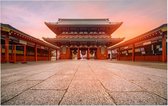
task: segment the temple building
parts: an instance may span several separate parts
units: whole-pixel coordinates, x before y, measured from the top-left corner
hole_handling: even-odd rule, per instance
[[[56,22],[45,22],[45,23],[48,27],[50,29],[56,34],[56,37],[54,38],[47,38],[43,37],[44,40],[56,46],[60,47],[59,58],[62,59],[105,59],[109,58],[107,47],[111,46],[122,41],[125,38],[111,38],[111,34],[116,30],[119,28],[122,23],[123,22],[110,22],[109,19],[58,19],[58,21]]]
[[[111,50],[112,57],[114,60],[114,58],[118,60],[122,60],[139,61],[145,61],[162,62],[167,62],[167,24],[164,24],[156,28],[138,36],[126,41],[120,43],[112,46],[107,49]]]
[[[51,51],[55,50],[59,50],[59,47],[53,45],[38,39],[27,34],[17,29],[12,26],[7,24],[2,24],[1,22],[0,26],[1,34],[0,33],[1,41],[1,50],[0,48],[1,56],[1,62],[4,63],[9,62],[13,63],[20,62],[24,63],[28,61],[50,61],[52,56],[52,55]]]

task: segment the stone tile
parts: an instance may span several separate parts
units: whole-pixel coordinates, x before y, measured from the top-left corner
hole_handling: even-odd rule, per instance
[[[51,89],[60,90],[64,90],[68,88],[68,86],[70,83],[73,77],[73,75],[68,75],[64,74],[66,75],[55,75],[48,79],[39,84],[32,88],[33,89]]]
[[[24,92],[18,96],[3,104],[8,105],[58,105],[59,102],[63,96],[63,94],[66,92],[64,91],[48,90],[28,90]]]
[[[85,80],[83,79],[88,80],[96,80],[96,77],[92,75],[88,75],[79,74],[75,75],[74,80]]]
[[[11,84],[4,86],[1,87],[1,101],[2,103],[12,98],[22,92],[26,90],[39,83],[39,81],[19,81],[15,82]]]
[[[81,79],[79,80],[73,80],[70,85],[68,89],[69,91],[74,90],[79,90],[77,91],[85,90],[85,91],[89,90],[92,91],[90,90],[94,91],[98,91],[103,90],[103,88],[99,82],[95,80],[90,80],[82,79],[84,80]]]
[[[142,87],[143,88],[144,88],[148,91],[152,92],[158,95],[159,95],[164,98],[167,99],[167,84],[159,82],[149,81],[131,81],[134,83]]]
[[[157,82],[159,82],[167,84],[167,78],[165,77],[153,76],[148,77],[150,78],[150,80]]]
[[[117,76],[113,75],[111,75],[111,78],[100,77],[100,79],[99,79],[106,89],[110,90],[111,91],[141,91],[144,89],[142,89],[138,86],[137,85],[132,83]]]
[[[71,75],[75,74],[75,71],[77,70],[74,70],[70,69],[72,70],[68,69],[61,69],[63,70],[59,70],[57,73],[57,74],[61,74],[59,75],[64,74]]]
[[[76,80],[72,82],[70,86],[61,103],[61,105],[99,105],[97,104],[101,105],[114,104],[113,100],[112,100],[102,87],[98,82],[89,80]]]
[[[108,69],[111,73],[120,77],[127,80],[148,80],[149,79],[149,75],[144,74],[137,72],[135,71],[137,70],[128,70],[127,68],[127,70],[123,68],[123,69],[118,70],[112,69]]]
[[[136,66],[126,65],[118,63],[112,63],[105,61],[101,61],[93,60],[83,61],[79,60],[75,61],[71,60],[72,61],[64,61],[52,63],[47,63],[43,62],[43,64],[39,63],[34,64],[33,62],[25,67],[24,66],[20,67],[23,64],[15,64],[14,68],[4,68],[1,73],[2,79],[2,96],[1,98],[2,102],[9,100],[6,104],[29,104],[27,105],[36,104],[55,104],[57,105],[64,93],[64,91],[66,92],[60,104],[80,104],[88,105],[91,104],[96,105],[101,105],[105,104],[107,105],[116,103],[119,104],[131,104],[129,105],[138,104],[149,104],[153,105],[158,104],[166,104],[167,96],[167,71],[153,68],[146,68],[142,66]],[[111,97],[107,94],[110,93]],[[32,81],[36,79],[38,81]],[[12,84],[6,85],[8,83]],[[112,98],[114,98],[114,102]],[[18,82],[11,82],[16,81]]]
[[[19,75],[15,75],[1,78],[1,86],[3,86],[11,83],[24,78],[27,76],[24,74],[17,74]]]
[[[84,80],[82,79],[88,80],[86,79],[92,80],[96,80],[96,78],[94,74],[90,71],[85,71],[87,72],[83,71],[85,72],[77,71],[74,77],[74,80],[81,80],[79,79]]]
[[[164,99],[156,95],[146,92],[110,92],[111,97],[114,98],[116,104],[119,105],[165,105],[167,104],[167,100]]]
[[[94,92],[86,91],[79,91],[81,92],[73,91],[75,92],[70,92],[66,94],[61,103],[61,105],[114,105],[114,103],[110,97],[104,92],[99,91],[101,92],[92,91]]]
[[[41,72],[41,73],[30,76],[25,78],[24,80],[44,80],[51,76],[55,74],[57,72]]]

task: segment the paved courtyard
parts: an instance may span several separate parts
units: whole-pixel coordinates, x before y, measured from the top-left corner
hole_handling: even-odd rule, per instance
[[[140,65],[133,65],[125,64],[117,62],[89,60],[72,60],[70,61],[64,61],[36,63],[19,64],[2,64],[1,79],[1,104],[13,105],[43,105],[41,104],[50,105],[80,105],[82,104],[89,105],[93,104],[98,105],[120,105],[139,104],[143,105],[146,104],[150,105],[154,104],[158,104],[167,105],[167,70],[163,68],[163,69],[148,67]]]

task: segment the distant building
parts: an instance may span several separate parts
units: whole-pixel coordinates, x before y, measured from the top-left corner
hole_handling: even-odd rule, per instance
[[[46,61],[50,60],[52,55],[51,56],[51,51],[54,50],[58,50],[59,48],[53,45],[47,43],[43,41],[29,35],[24,33],[25,32],[20,31],[17,29],[7,24],[1,24],[0,28],[1,32],[1,50],[1,62],[11,62],[13,63],[18,62],[22,62],[24,63],[28,61]]]
[[[119,28],[122,23],[123,22],[116,22],[114,23],[109,21],[109,19],[58,19],[58,22],[45,22],[45,23],[56,35],[56,37],[54,38],[42,38],[46,41],[56,46],[60,47],[60,59],[105,59],[109,58],[107,47],[111,46],[123,40],[123,38],[111,38],[111,34],[116,30]]]
[[[58,22],[45,22],[46,25],[56,34],[55,38],[43,38],[46,42],[43,41],[29,35],[7,24],[1,24],[1,46],[0,50],[1,54],[1,62],[10,62],[14,63],[17,62],[38,61],[51,60],[51,57],[57,57],[53,59],[110,59],[108,58],[120,60],[143,61],[148,61],[167,62],[167,23],[161,26],[143,34],[126,41],[122,42],[124,38],[111,38],[111,34],[121,26],[122,22],[116,22],[114,23],[109,21],[109,19],[58,19]]]
[[[149,61],[166,62],[167,60],[167,24],[166,24],[161,25],[161,26],[150,31],[138,36],[124,42],[119,44],[117,44],[108,48],[110,51],[111,49],[112,57],[117,59],[118,60],[123,60],[140,61]]]

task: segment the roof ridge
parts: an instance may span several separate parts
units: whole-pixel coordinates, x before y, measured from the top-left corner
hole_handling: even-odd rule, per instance
[[[104,20],[109,21],[109,18],[58,18],[58,22],[59,21],[65,20],[63,21],[67,20],[68,21],[70,20],[73,21],[71,20],[75,21],[88,20],[86,21],[90,20],[92,21],[95,20]]]

